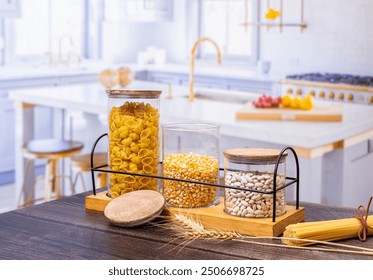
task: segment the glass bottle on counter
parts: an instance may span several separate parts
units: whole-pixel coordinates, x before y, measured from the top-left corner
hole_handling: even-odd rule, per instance
[[[163,176],[173,178],[218,184],[219,171],[219,127],[211,124],[195,123],[190,124],[174,124],[164,125],[162,130],[163,136],[163,142],[162,146],[163,154]],[[219,202],[218,187],[186,182],[182,182],[171,180],[164,180],[163,185],[163,192],[168,206],[183,208],[205,207],[214,205]]]
[[[225,188],[225,204],[224,211],[228,214],[240,217],[253,218],[267,218],[273,216],[273,210],[274,204],[276,209],[276,216],[282,215],[286,213],[286,209],[285,190],[284,186],[286,181],[286,163],[287,151],[282,156],[277,170],[276,183],[276,200],[274,201],[273,191],[274,187],[274,175],[275,163],[281,151],[274,149],[254,149],[244,148],[242,149],[232,149],[224,151],[224,171],[225,185],[238,188],[243,190]]]
[[[110,169],[114,171],[121,171],[142,174],[158,175],[159,149],[159,127],[160,117],[159,112],[161,91],[157,90],[107,89],[108,98],[108,125],[109,147],[108,151],[109,165]],[[128,192],[141,189],[158,190],[158,183],[157,179],[132,175],[111,173],[108,188],[108,193],[110,197],[115,198]]]

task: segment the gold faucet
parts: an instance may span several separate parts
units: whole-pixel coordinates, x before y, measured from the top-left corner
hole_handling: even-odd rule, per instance
[[[215,47],[217,51],[218,63],[221,64],[221,52],[219,47],[216,42],[211,39],[207,37],[201,37],[195,42],[191,51],[190,66],[189,85],[189,101],[194,101],[195,97],[194,90],[194,66],[196,51],[197,48],[202,42],[207,41],[211,42]]]

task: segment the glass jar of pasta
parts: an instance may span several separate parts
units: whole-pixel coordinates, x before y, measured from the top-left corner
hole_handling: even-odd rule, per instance
[[[114,171],[119,171],[128,172],[136,174],[143,174],[158,175],[159,149],[159,113],[160,97],[161,91],[155,90],[108,89],[107,92],[109,98],[108,107],[108,123],[109,149],[108,153],[109,161],[109,167]],[[128,192],[141,189],[158,190],[158,180],[154,178],[132,175],[134,174],[123,174],[111,173],[108,188],[108,193],[110,197],[115,198]]]
[[[224,151],[224,163],[225,185],[236,188],[225,188],[225,213],[232,215],[247,218],[264,218],[273,217],[273,211],[276,210],[276,217],[286,213],[286,200],[285,195],[286,173],[285,175],[287,151],[282,155],[279,161],[276,178],[274,179],[275,165],[281,150],[271,149],[265,149],[244,148],[240,149],[232,149]],[[274,199],[273,191],[276,186],[276,199]]]
[[[211,124],[193,123],[195,124],[169,124],[162,127],[163,139],[162,143],[163,157],[163,175],[166,177],[217,184],[219,173],[219,127]],[[206,207],[217,204],[219,200],[218,192],[218,188],[214,186],[203,185],[191,182],[183,182],[165,179],[163,182],[163,193],[165,197],[167,205],[175,207],[184,208]]]

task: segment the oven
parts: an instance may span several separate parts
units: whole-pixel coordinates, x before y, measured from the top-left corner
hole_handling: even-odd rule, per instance
[[[373,105],[373,77],[369,76],[360,76],[345,74],[319,73],[305,73],[307,74],[288,75],[285,80],[281,80],[281,95],[289,94],[302,96],[311,95],[317,100],[324,100],[345,103],[352,103]]]

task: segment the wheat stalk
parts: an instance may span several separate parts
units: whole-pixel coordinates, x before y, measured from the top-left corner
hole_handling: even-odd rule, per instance
[[[215,239],[226,239],[240,238],[244,237],[240,234],[236,232],[230,231],[223,231],[211,230],[207,229],[199,222],[193,220],[181,214],[175,214],[174,216],[176,220],[176,221],[180,222],[185,229],[184,233],[184,237],[198,239],[196,238]]]

